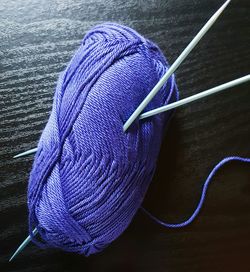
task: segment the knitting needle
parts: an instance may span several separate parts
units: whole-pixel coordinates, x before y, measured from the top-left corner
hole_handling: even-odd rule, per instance
[[[173,103],[151,110],[140,115],[139,119],[142,119],[150,117],[157,114],[162,113],[167,111],[198,100],[211,95],[233,87],[237,85],[242,84],[248,81],[250,81],[250,74],[248,74],[248,75],[226,83],[207,90],[188,97]]]
[[[207,22],[198,33],[184,50],[179,56],[174,63],[168,70],[147,96],[129,118],[126,122],[123,127],[124,132],[126,131],[133,122],[140,114],[147,105],[153,98],[161,88],[164,84],[180,65],[195,47],[202,38],[208,31],[212,26],[224,10],[230,2],[232,0],[227,0],[217,11]],[[36,152],[38,148],[34,148],[14,156],[14,158],[16,158],[32,154]]]
[[[248,81],[250,81],[250,74],[234,80],[204,91],[180,100],[167,105],[149,111],[144,113],[139,116],[139,119],[144,119],[150,117],[154,115],[168,111],[190,103],[196,101],[214,94],[225,90],[236,86],[244,83]],[[16,158],[31,154],[36,152],[38,148],[34,148],[14,156],[14,158]]]
[[[179,56],[176,60],[161,79],[160,80],[146,97],[137,108],[129,118],[126,122],[123,127],[124,132],[126,131],[135,120],[141,113],[143,110],[158,92],[164,84],[180,65],[195,47],[202,38],[212,26],[227,6],[230,2],[232,0],[227,0],[218,10],[207,22],[193,39]]]
[[[14,258],[16,256],[26,247],[31,240],[31,236],[29,235],[22,243],[17,249],[14,253],[9,260],[10,263]],[[32,232],[34,236],[38,233],[38,231],[36,227]]]

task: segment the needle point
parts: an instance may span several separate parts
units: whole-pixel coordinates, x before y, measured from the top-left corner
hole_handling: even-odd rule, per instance
[[[24,152],[18,154],[13,157],[13,158],[17,158],[29,155],[31,154],[36,153],[37,149],[38,148],[35,148],[28,150]]]
[[[21,244],[14,253],[9,260],[10,263],[25,247],[29,244],[31,240],[31,236],[29,235]],[[37,228],[35,228],[32,232],[34,236],[35,236],[38,232]]]

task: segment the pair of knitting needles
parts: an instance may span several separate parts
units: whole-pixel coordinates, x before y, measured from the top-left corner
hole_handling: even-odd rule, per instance
[[[186,98],[162,107],[143,113],[142,112],[148,104],[158,92],[165,83],[176,70],[203,37],[208,31],[212,26],[228,5],[231,0],[227,0],[207,22],[193,39],[184,50],[160,80],[142,102],[126,122],[123,127],[124,133],[137,118],[142,119],[173,109],[192,102],[211,95],[246,82],[250,80],[250,74],[232,81],[226,83],[207,90]],[[31,236],[29,235],[18,248],[12,256],[9,261],[10,261],[22,251],[28,244],[31,240]],[[14,156],[16,158],[35,153],[38,149],[34,148]],[[33,231],[33,235],[37,235],[38,231],[36,227]]]

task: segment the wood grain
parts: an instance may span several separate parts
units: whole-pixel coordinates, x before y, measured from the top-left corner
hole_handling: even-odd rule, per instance
[[[31,245],[12,263],[8,264],[8,258],[27,234],[27,213],[26,198],[27,180],[32,164],[32,157],[13,160],[12,156],[21,151],[35,147],[51,110],[53,95],[58,75],[65,67],[88,29],[94,25],[107,21],[113,21],[131,26],[160,45],[171,64],[205,22],[223,2],[218,0],[167,1],[161,0],[148,1],[118,0],[65,0],[61,1],[37,0],[1,0],[0,9],[0,188],[0,271],[128,271],[228,271],[250,271],[250,177],[249,166],[241,163],[232,163],[220,170],[210,186],[205,205],[199,217],[192,225],[178,230],[164,229],[139,212],[125,233],[102,253],[88,258],[51,249],[43,250]],[[245,84],[188,106],[178,109],[171,123],[162,148],[156,173],[147,195],[144,206],[162,219],[172,222],[180,222],[191,214],[199,198],[203,181],[216,163],[226,156],[233,155],[250,156],[250,99],[249,84]],[[177,81],[182,98],[249,73],[250,63],[250,2],[246,0],[234,0],[219,20],[176,73]]]

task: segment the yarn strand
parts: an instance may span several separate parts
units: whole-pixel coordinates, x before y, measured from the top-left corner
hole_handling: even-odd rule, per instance
[[[196,218],[200,212],[205,200],[207,192],[207,190],[212,179],[221,167],[229,162],[234,161],[238,161],[246,163],[250,163],[250,158],[246,158],[235,156],[231,156],[233,157],[227,157],[220,161],[212,170],[204,183],[202,190],[200,199],[196,208],[190,217],[186,220],[180,223],[176,223],[176,224],[164,222],[153,215],[148,211],[145,208],[141,207],[141,210],[146,214],[154,221],[163,226],[167,228],[181,228],[186,226],[192,223]]]

